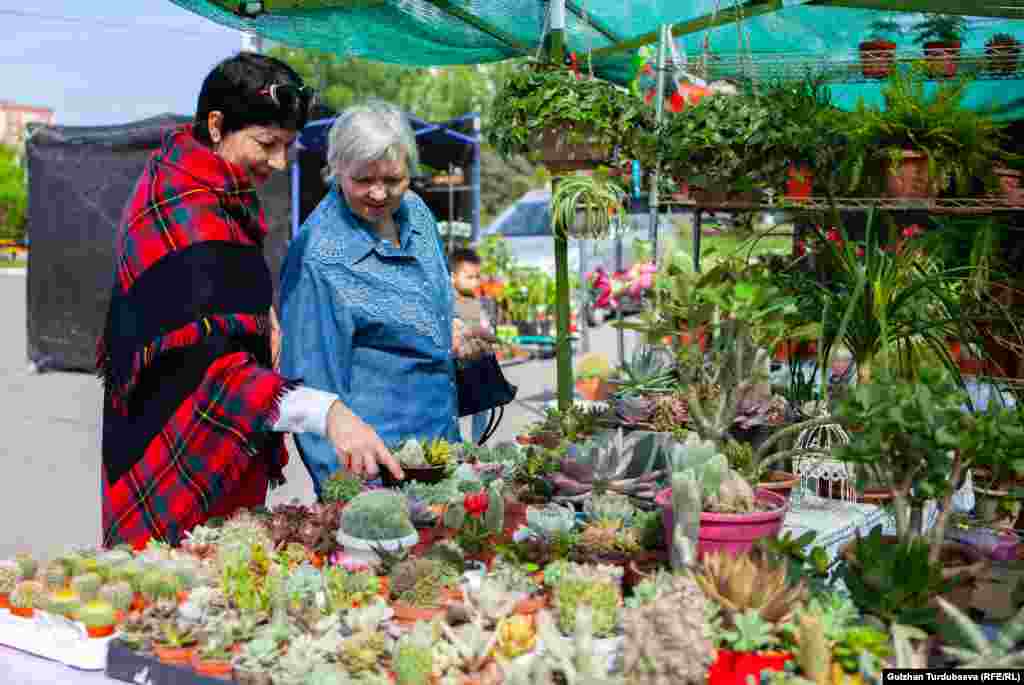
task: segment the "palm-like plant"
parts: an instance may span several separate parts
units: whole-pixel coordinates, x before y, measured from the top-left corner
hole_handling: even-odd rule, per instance
[[[874,212],[869,212],[866,224],[866,237],[863,243],[850,241],[844,229],[832,228],[820,237],[830,281],[813,287],[809,292],[809,303],[825,321],[826,358],[831,347],[840,343],[850,350],[857,365],[860,382],[869,381],[874,363],[884,357],[901,377],[915,377],[921,361],[939,362],[959,379],[958,365],[951,356],[946,340],[952,338],[972,342],[978,338],[971,315],[963,306],[958,291],[970,276],[969,269],[950,268],[931,258],[915,244],[916,230],[906,229],[904,239],[894,246],[884,247],[874,224]],[[844,314],[849,318],[841,336],[838,317]]]

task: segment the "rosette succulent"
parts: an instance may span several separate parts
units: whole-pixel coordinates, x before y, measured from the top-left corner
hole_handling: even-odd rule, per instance
[[[394,540],[412,535],[415,531],[409,516],[407,500],[400,494],[385,490],[375,490],[362,493],[352,500],[342,513],[341,527],[343,532],[351,537],[366,540]]]
[[[643,475],[636,477],[625,477],[631,466],[637,444],[647,436],[634,433],[627,438],[620,428],[611,440],[593,440],[581,446],[571,446],[568,455],[561,460],[559,471],[549,476],[557,491],[556,500],[580,502],[596,494],[611,492],[652,500],[656,493],[656,482],[664,473],[660,470],[651,470],[656,454],[652,450],[649,462],[643,470]]]

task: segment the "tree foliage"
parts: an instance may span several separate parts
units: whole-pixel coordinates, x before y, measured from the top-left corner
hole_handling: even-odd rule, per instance
[[[323,102],[334,112],[366,99],[377,98],[399,105],[412,114],[427,121],[442,122],[473,112],[480,113],[485,142],[495,96],[503,80],[520,65],[515,61],[484,65],[464,65],[440,68],[413,68],[311,50],[277,47],[270,54],[287,62],[301,75],[304,81],[317,89]],[[544,180],[525,159],[503,160],[485,145],[481,154],[481,221],[485,224],[529,189],[543,185]]]
[[[0,239],[13,240],[23,240],[25,236],[25,226],[27,207],[27,188],[26,177],[15,149],[0,144]]]

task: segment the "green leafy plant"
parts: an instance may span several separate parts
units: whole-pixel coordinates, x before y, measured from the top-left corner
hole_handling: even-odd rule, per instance
[[[929,13],[914,27],[915,35],[915,43],[921,45],[931,42],[959,43],[969,30],[966,18],[960,15],[953,15],[934,13]]]
[[[852,562],[844,560],[839,567],[839,572],[854,602],[862,612],[874,615],[887,623],[894,623],[925,628],[934,628],[938,613],[931,605],[933,597],[949,591],[955,583],[943,578],[942,564],[932,560],[929,542],[921,538],[901,540],[894,544],[884,539],[881,533],[881,526],[876,526],[867,537],[858,537],[854,542]]]
[[[927,154],[930,178],[938,191],[953,184],[959,197],[967,196],[976,177],[982,179],[988,188],[995,188],[997,182],[992,172],[993,164],[1005,159],[1003,125],[996,122],[988,115],[965,107],[963,102],[969,82],[964,78],[942,82],[930,93],[925,86],[925,78],[919,73],[923,67],[915,66],[909,69],[894,69],[882,89],[884,107],[866,104],[862,99],[849,115],[836,120],[839,131],[849,142],[843,159],[842,173],[849,191],[862,191],[870,195],[881,191],[884,174],[874,172],[897,168],[903,158],[903,150],[915,150]]]
[[[519,154],[536,158],[538,134],[548,128],[567,132],[570,143],[588,142],[596,148],[607,150],[608,157],[617,146],[625,158],[649,158],[644,142],[653,129],[653,112],[639,98],[622,88],[597,78],[578,78],[571,70],[541,67],[512,71],[496,96],[488,137],[497,152],[506,158]]]
[[[344,470],[339,470],[333,474],[324,484],[322,488],[321,497],[324,503],[348,502],[357,496],[363,490],[363,481]]]
[[[946,646],[942,649],[947,655],[957,660],[965,669],[976,668],[992,669],[997,668],[1019,668],[1024,666],[1024,653],[1017,648],[1018,643],[1024,636],[1024,609],[1020,610],[1013,618],[1001,626],[998,635],[995,639],[990,639],[982,628],[956,607],[942,598],[937,598],[937,602],[944,613],[951,618],[968,645],[964,647]]]

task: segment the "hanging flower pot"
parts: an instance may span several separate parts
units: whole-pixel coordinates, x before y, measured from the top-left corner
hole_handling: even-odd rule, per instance
[[[961,45],[960,41],[935,41],[924,43],[924,50],[929,71],[933,76],[941,78],[951,78],[957,74]]]
[[[862,73],[865,78],[885,79],[890,73],[894,62],[894,53],[897,46],[894,42],[882,39],[861,42],[859,46]]]
[[[584,129],[576,129],[571,121],[563,121],[560,126],[537,130],[531,133],[531,145],[537,152],[539,161],[553,173],[561,173],[594,168],[609,158],[610,154],[608,147],[590,139],[589,132]]]
[[[903,150],[899,162],[894,166],[887,164],[885,171],[886,195],[891,198],[910,199],[927,199],[934,198],[937,193],[935,185],[930,173],[928,155],[922,152],[913,150]]]
[[[788,169],[787,174],[787,181],[785,195],[786,199],[807,199],[811,197],[813,186],[813,173],[810,167],[806,164],[791,164]]]
[[[1021,50],[1019,42],[1008,34],[996,34],[986,42],[985,52],[986,56],[986,69],[990,74],[1005,75],[1013,75],[1017,69]]]
[[[1021,187],[1021,172],[1004,167],[994,167],[993,172],[997,178],[1002,196],[1011,206],[1019,206],[1024,205],[1024,191]]]

